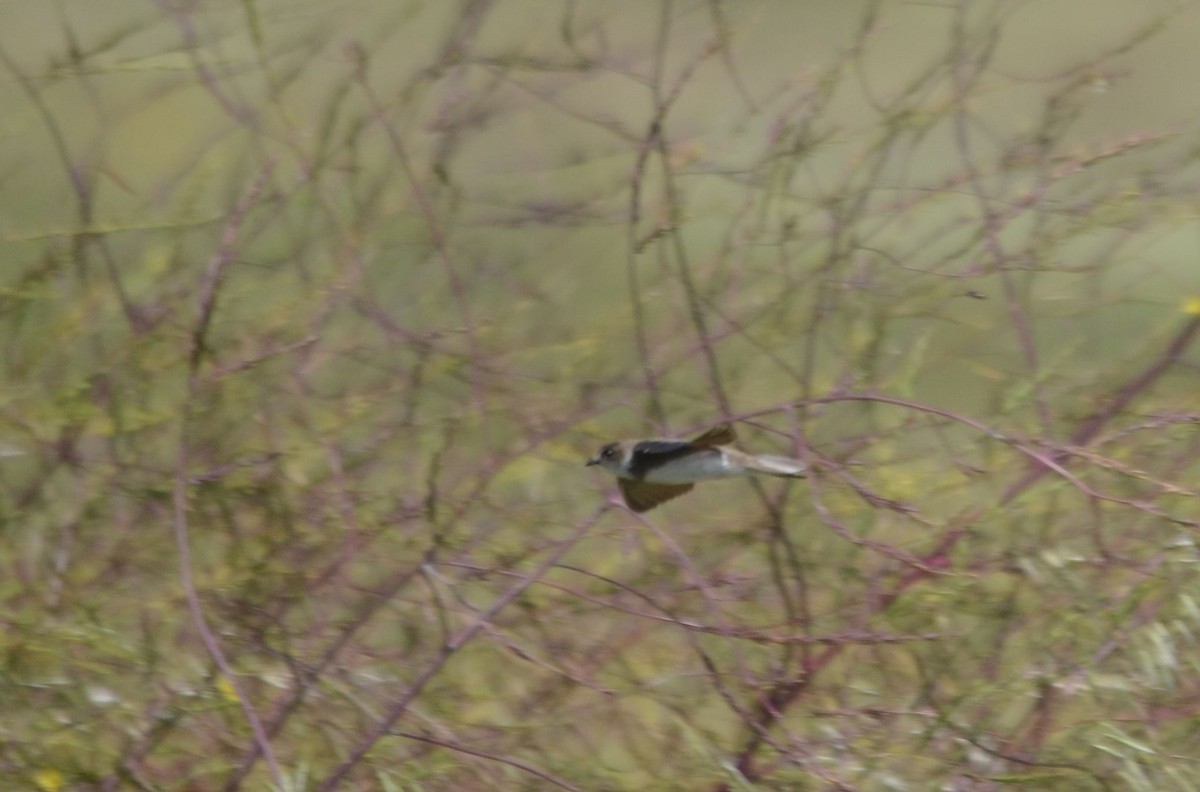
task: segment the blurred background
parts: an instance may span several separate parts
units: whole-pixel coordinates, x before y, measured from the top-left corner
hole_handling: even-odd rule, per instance
[[[169,2],[64,0],[0,5],[0,339],[1,774],[8,788],[59,790],[887,789],[1197,789],[1197,577],[1200,276],[1199,6],[1194,2],[1084,0],[903,2],[466,0]],[[582,463],[613,438],[685,436],[731,420],[747,450],[802,456],[814,469],[806,481],[716,481],[639,518],[621,507],[613,480]]]

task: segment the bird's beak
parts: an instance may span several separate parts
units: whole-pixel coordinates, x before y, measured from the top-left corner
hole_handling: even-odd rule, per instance
[[[590,459],[586,462],[585,466],[594,466],[600,464],[600,458],[597,456]]]

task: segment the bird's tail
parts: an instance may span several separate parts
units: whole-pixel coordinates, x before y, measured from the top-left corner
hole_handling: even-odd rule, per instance
[[[775,476],[795,478],[804,477],[807,465],[799,459],[769,455],[753,455],[747,454],[742,462],[748,470]]]

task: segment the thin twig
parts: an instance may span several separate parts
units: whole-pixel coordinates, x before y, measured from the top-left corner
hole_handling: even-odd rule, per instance
[[[214,314],[223,274],[235,255],[238,233],[247,214],[256,202],[273,168],[268,163],[251,186],[235,205],[224,226],[218,248],[210,260],[201,283],[196,319],[190,337],[186,398],[181,408],[180,435],[173,487],[173,531],[179,555],[180,577],[191,619],[209,655],[225,680],[232,688],[253,735],[259,753],[263,756],[275,785],[284,789],[284,778],[276,759],[266,731],[250,699],[240,684],[214,633],[208,624],[192,572],[191,546],[188,527],[188,502],[191,416],[200,381],[199,370],[204,354],[208,329]]]

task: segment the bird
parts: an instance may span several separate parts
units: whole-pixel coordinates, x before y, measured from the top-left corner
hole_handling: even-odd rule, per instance
[[[749,454],[729,447],[736,439],[735,431],[730,424],[721,424],[690,440],[672,439],[623,440],[605,444],[585,465],[599,466],[615,475],[626,504],[634,512],[641,513],[688,492],[699,481],[750,474],[763,474],[788,478],[804,477],[807,466],[803,461],[787,457]]]

